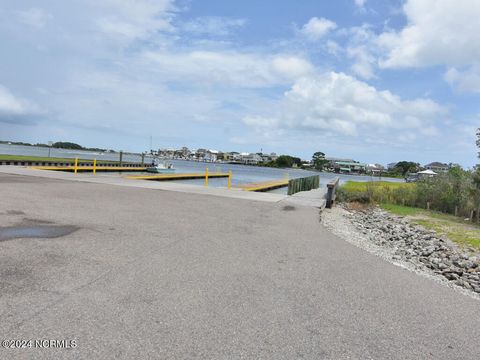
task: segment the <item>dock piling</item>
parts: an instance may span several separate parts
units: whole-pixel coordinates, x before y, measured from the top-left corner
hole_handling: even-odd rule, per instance
[[[75,158],[74,167],[74,174],[77,174],[78,168],[78,158],[79,157]]]
[[[230,169],[228,172],[228,183],[227,188],[230,189],[231,189],[231,182],[232,176],[232,172]]]
[[[96,159],[94,159],[93,162],[93,173],[95,176],[96,172],[96,168],[97,162],[96,164]]]
[[[205,176],[205,186],[209,187],[208,186],[208,167],[206,167]]]

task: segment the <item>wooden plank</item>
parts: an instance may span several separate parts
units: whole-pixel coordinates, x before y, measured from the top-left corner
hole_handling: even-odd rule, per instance
[[[319,175],[315,175],[313,176],[293,179],[289,181],[288,186],[288,195],[292,195],[299,192],[304,191],[308,191],[313,189],[317,189],[319,186],[320,181],[319,179]]]
[[[237,187],[242,189],[246,191],[252,191],[259,192],[271,190],[279,188],[288,186],[288,180],[273,180],[269,181],[244,184],[236,186]]]

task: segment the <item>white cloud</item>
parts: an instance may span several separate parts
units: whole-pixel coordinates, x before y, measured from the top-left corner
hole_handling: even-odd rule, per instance
[[[18,11],[16,13],[19,21],[24,24],[28,25],[35,28],[43,28],[52,16],[44,10],[40,8],[33,7],[26,10]]]
[[[378,50],[376,46],[376,34],[372,31],[371,26],[367,24],[363,24],[362,26],[351,28],[343,31],[348,37],[348,44],[346,48],[347,57],[353,60],[353,64],[350,66],[353,73],[364,79],[368,79],[375,78],[375,71],[377,64],[377,55]]]
[[[477,38],[480,31],[480,2],[469,0],[408,0],[404,5],[403,10],[407,18],[407,24],[400,32],[385,32],[379,38],[379,44],[385,48],[387,53],[380,63],[383,68],[396,68],[416,66],[426,66],[444,64],[451,66],[458,66],[480,61],[480,43]]]
[[[10,92],[7,88],[0,84],[0,122],[15,123],[26,123],[32,121],[27,117],[38,115],[40,112],[37,107],[26,100],[16,97]]]
[[[450,85],[455,87],[459,89],[460,91],[480,93],[480,64],[475,64],[463,70],[459,70],[455,68],[449,68],[447,72],[445,73],[444,78]]]
[[[307,37],[313,40],[317,40],[323,37],[332,30],[336,29],[337,27],[336,23],[328,19],[322,18],[313,17],[301,28],[300,32]]]
[[[367,46],[353,46],[347,48],[347,56],[356,60],[352,65],[351,68],[354,73],[364,79],[370,79],[375,77],[375,69],[376,59],[371,53]]]
[[[366,0],[354,0],[355,5],[358,7],[363,8],[365,4],[368,1]]]
[[[182,30],[187,33],[194,34],[206,35],[219,36],[226,36],[230,34],[233,30],[241,27],[245,25],[246,21],[245,19],[238,19],[222,17],[210,16],[205,17],[200,17],[184,23],[180,26]]]
[[[384,131],[382,138],[389,137],[393,138],[400,133],[407,134],[413,132],[431,135],[435,133],[435,121],[446,116],[447,110],[431,100],[427,99],[404,100],[388,91],[380,91],[365,83],[342,73],[328,72],[314,77],[305,77],[295,82],[290,91],[286,92],[281,107],[275,116],[270,115],[266,116],[256,115],[246,117],[244,121],[246,125],[262,130],[275,128],[280,129],[319,131],[347,135],[355,135],[359,134],[370,135]]]
[[[298,56],[284,55],[271,55],[263,56],[259,54],[231,51],[194,51],[181,53],[167,52],[150,52],[143,53],[143,57],[147,62],[151,70],[162,75],[164,80],[173,81],[186,81],[192,85],[198,84],[205,85],[219,85],[229,87],[242,87],[251,88],[266,87],[288,83],[313,71],[313,66],[306,60]]]
[[[172,15],[175,10],[172,0],[106,0],[102,2],[92,2],[92,6],[99,7],[107,15],[96,18],[96,23],[99,30],[112,37],[117,37],[123,40],[129,41],[147,38],[161,31],[173,31],[173,26],[171,25]]]

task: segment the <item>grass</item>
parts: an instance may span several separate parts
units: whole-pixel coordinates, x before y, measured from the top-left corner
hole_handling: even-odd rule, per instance
[[[45,157],[28,156],[14,155],[8,155],[0,154],[0,161],[9,161],[32,162],[69,162],[73,163],[75,159],[71,158],[67,158]],[[97,163],[117,163],[117,161],[113,161],[97,160]],[[83,159],[79,159],[79,162],[91,162],[94,160]]]
[[[463,246],[467,246],[480,249],[480,226],[467,222],[460,218],[454,216],[433,211],[399,205],[385,204],[380,204],[381,208],[398,215],[407,217],[411,222],[420,225],[441,235],[446,235],[449,239],[458,244]]]
[[[422,210],[420,209],[406,206],[390,204],[381,204],[381,208],[385,210],[389,211],[397,215],[404,216],[414,216],[419,214]]]
[[[392,190],[402,188],[411,188],[415,186],[415,184],[411,183],[396,182],[380,181],[360,182],[354,181],[349,181],[342,185],[342,188],[348,192],[364,192],[370,189],[374,190],[379,188]]]

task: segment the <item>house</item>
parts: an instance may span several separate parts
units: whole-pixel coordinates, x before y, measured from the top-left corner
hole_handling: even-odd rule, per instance
[[[260,155],[262,159],[262,162],[268,162],[275,161],[278,157],[276,153],[264,154],[261,153],[257,155]]]
[[[209,162],[213,162],[217,161],[218,156],[220,152],[216,150],[207,150],[204,157],[204,160]]]
[[[366,167],[366,173],[370,173],[373,175],[380,175],[381,173],[385,172],[385,167],[380,164],[367,164]]]
[[[202,162],[205,158],[207,153],[207,150],[202,148],[198,149],[197,149],[195,153],[195,158],[198,160],[202,160]]]
[[[251,165],[255,165],[261,162],[262,162],[262,157],[259,155],[255,153],[241,153],[241,160],[244,164]]]
[[[334,171],[337,166],[336,165],[337,162],[354,162],[354,160],[352,159],[341,158],[331,157],[327,157],[324,159],[328,161],[324,167],[326,170],[330,171]]]
[[[366,171],[366,165],[358,162],[352,161],[334,161],[333,164],[334,171],[337,173],[365,173]]]
[[[450,168],[448,164],[443,163],[439,162],[433,162],[424,166],[425,169],[430,170],[437,173],[442,172],[447,172],[449,169]]]

